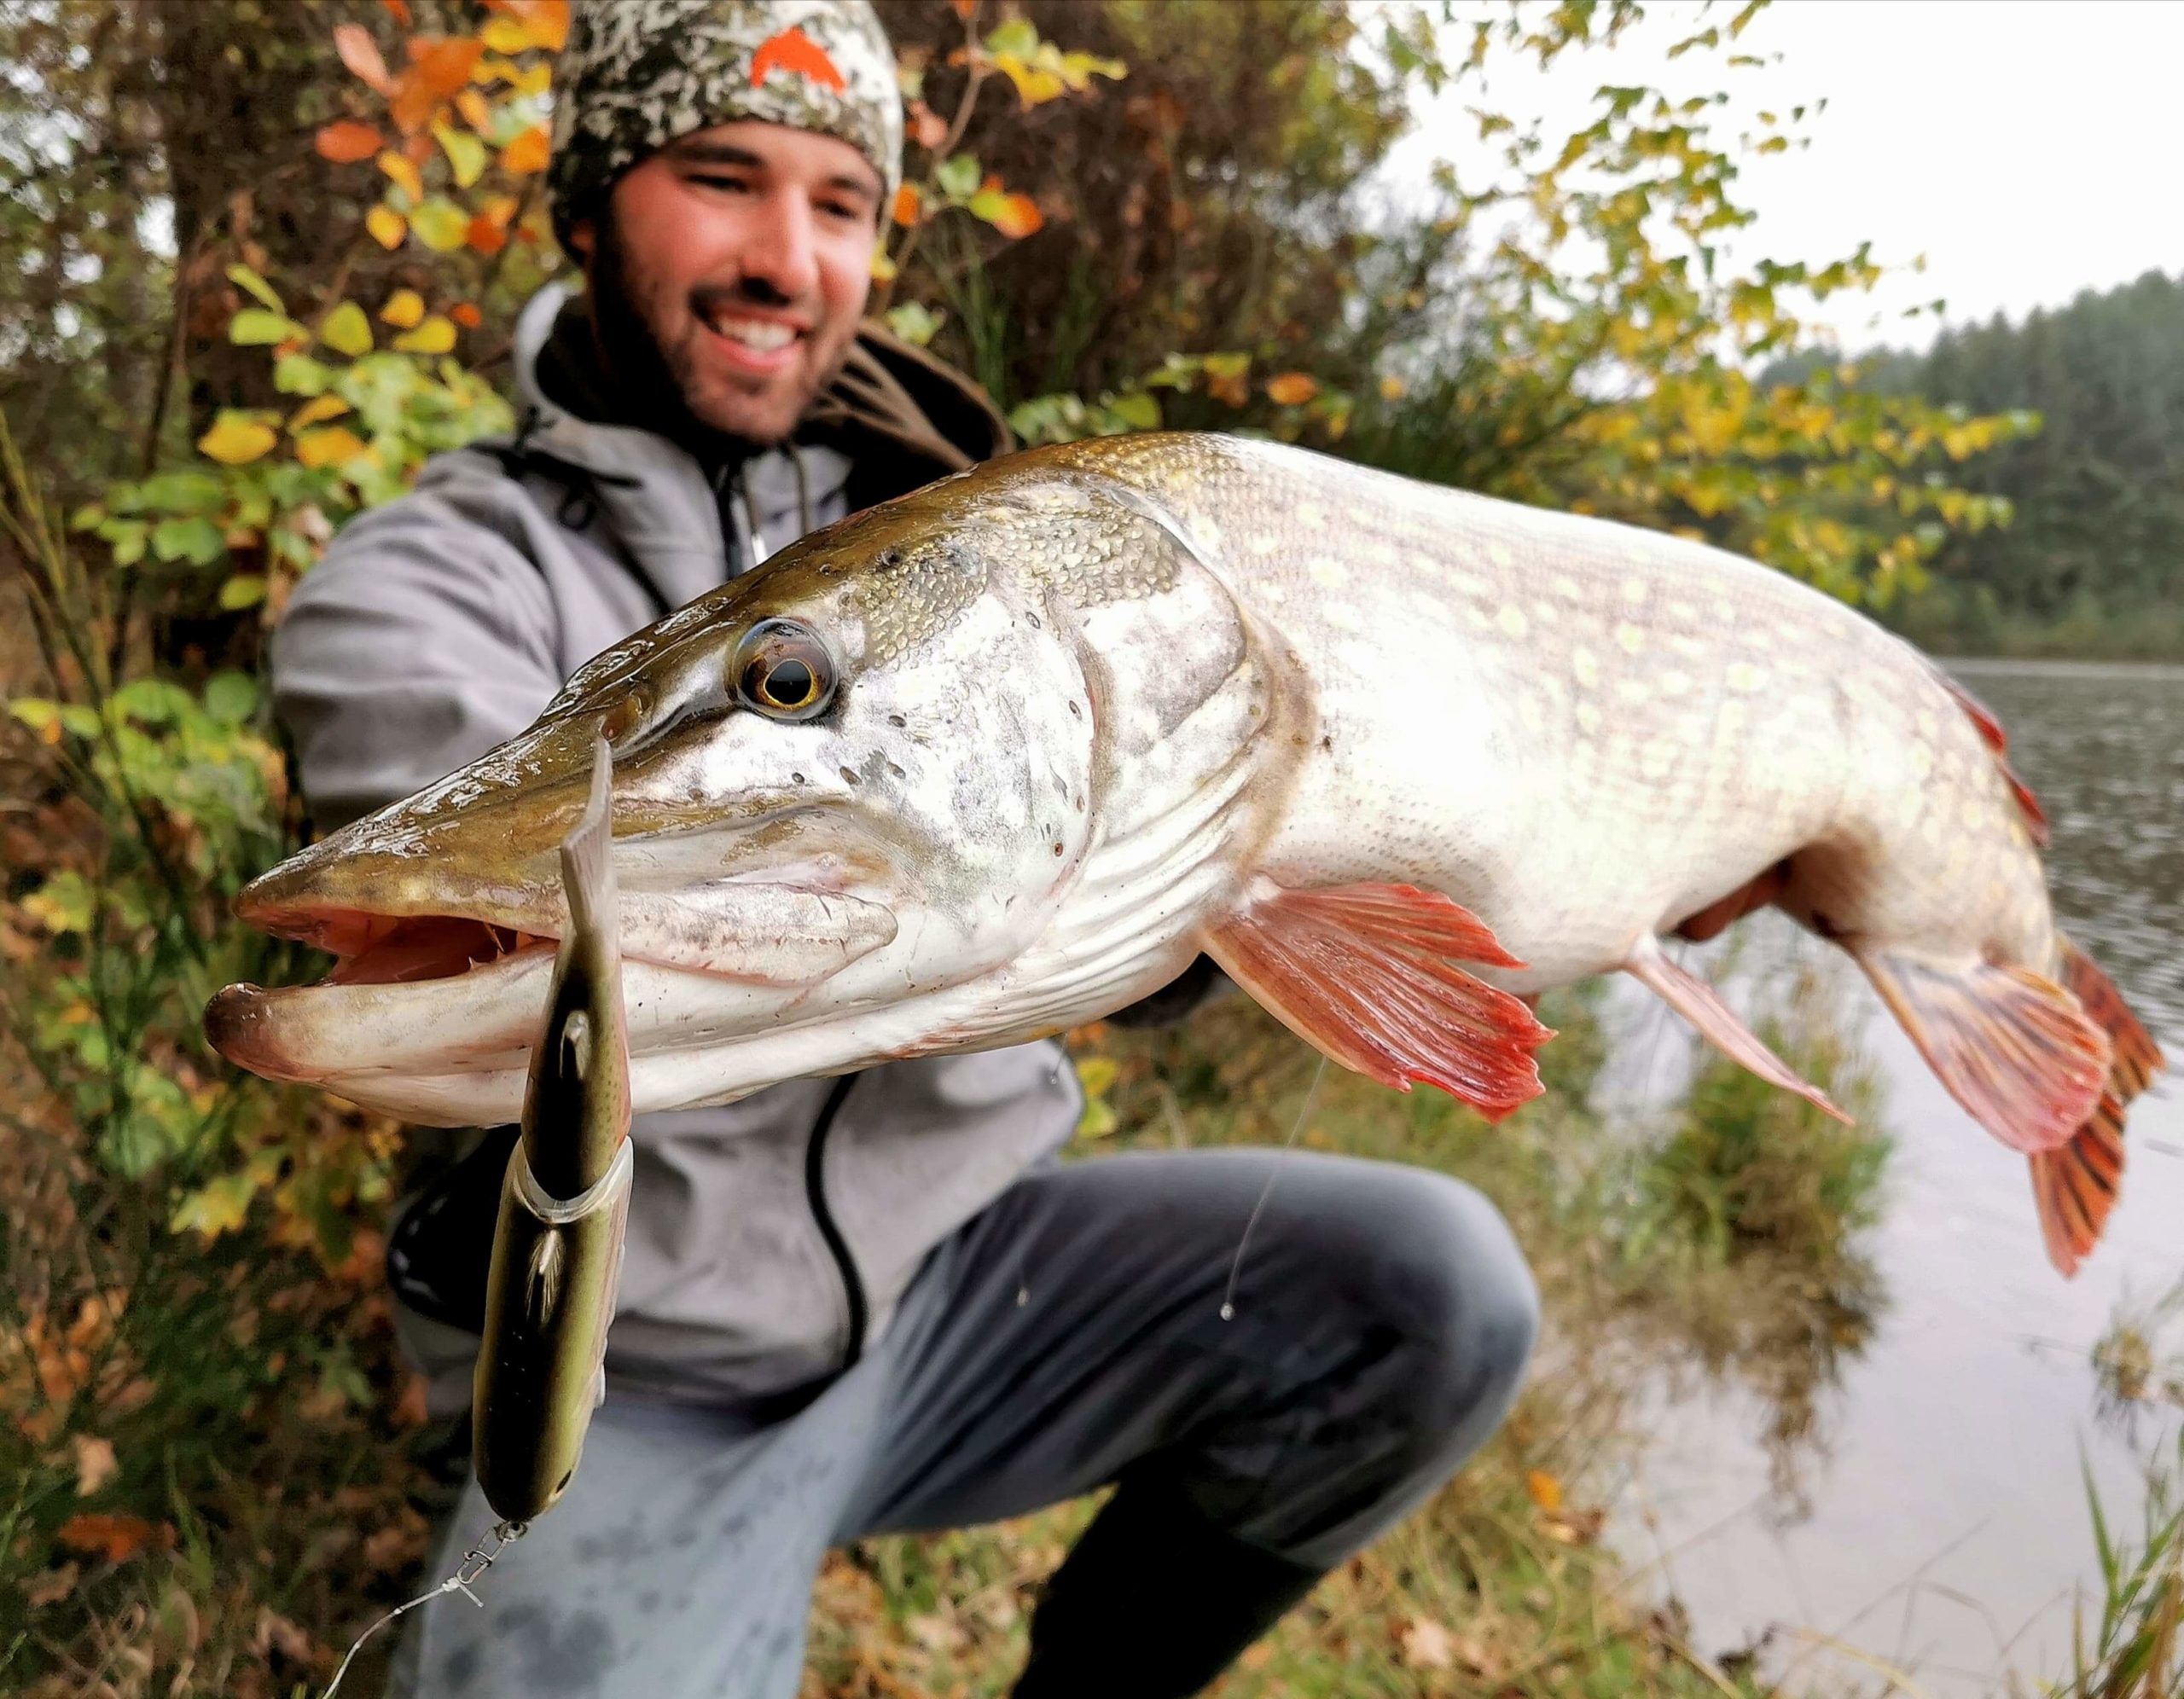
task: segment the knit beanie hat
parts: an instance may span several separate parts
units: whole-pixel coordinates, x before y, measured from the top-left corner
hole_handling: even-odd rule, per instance
[[[569,36],[557,62],[552,159],[549,176],[556,235],[566,247],[571,227],[590,212],[621,173],[674,139],[720,124],[743,119],[769,122],[834,136],[857,148],[880,175],[891,200],[900,179],[904,123],[892,49],[869,0],[576,0]]]

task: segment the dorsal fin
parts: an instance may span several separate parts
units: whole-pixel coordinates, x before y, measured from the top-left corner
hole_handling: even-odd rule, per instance
[[[1976,696],[1940,667],[1931,667],[1934,676],[1970,718],[1994,757],[2026,821],[2034,843],[2043,849],[2048,844],[2050,833],[2048,820],[2036,796],[2013,769],[2007,758],[2007,735],[1998,719]]]

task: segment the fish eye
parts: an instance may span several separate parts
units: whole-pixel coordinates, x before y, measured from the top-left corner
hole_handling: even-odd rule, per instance
[[[729,670],[741,704],[775,719],[798,721],[813,718],[830,705],[836,690],[837,671],[831,652],[816,634],[795,621],[770,618],[752,627],[739,643]]]

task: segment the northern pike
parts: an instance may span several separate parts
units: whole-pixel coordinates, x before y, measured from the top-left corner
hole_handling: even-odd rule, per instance
[[[545,1022],[531,1050],[519,1139],[505,1174],[490,1267],[483,1336],[473,1377],[473,1435],[476,1472],[489,1505],[509,1523],[528,1523],[554,1505],[575,1474],[593,1410],[603,1394],[602,1362],[621,1265],[631,1180],[630,1062],[619,949],[609,809],[611,751],[599,740],[586,809],[557,853],[569,919],[553,961]]]
[[[1755,563],[1690,540],[1420,484],[1277,444],[1156,432],[1032,450],[994,461],[826,528],[585,664],[531,728],[463,769],[291,858],[242,894],[243,917],[343,959],[322,987],[224,991],[207,1012],[212,1041],[235,1062],[423,1122],[493,1122],[514,1112],[563,909],[552,849],[583,807],[595,737],[614,746],[613,825],[637,1109],[721,1104],[781,1080],[1024,1041],[1093,1020],[1161,987],[1201,952],[1334,1061],[1391,1085],[1427,1081],[1496,1117],[1536,1093],[1537,993],[1610,970],[1633,973],[1741,1064],[1825,1105],[1663,941],[1707,936],[1770,903],[1853,955],[1958,1102],[2002,1143],[2029,1157],[2048,1255],[2067,1273],[2098,1238],[2121,1177],[2123,1109],[2162,1062],[2107,979],[2056,930],[2038,849],[2045,829],[1992,719],[1929,660],[1847,606]]]

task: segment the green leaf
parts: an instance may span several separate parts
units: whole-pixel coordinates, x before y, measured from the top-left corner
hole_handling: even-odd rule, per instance
[[[276,315],[285,315],[284,304],[263,276],[247,265],[235,262],[225,268],[225,276],[249,293],[270,312]]]
[[[470,219],[462,209],[444,196],[433,196],[417,207],[410,216],[411,228],[426,246],[438,252],[450,252],[465,246]]]
[[[257,575],[236,575],[229,578],[223,586],[218,597],[218,605],[223,610],[237,611],[259,604],[264,600],[267,589],[265,578]]]
[[[235,345],[270,345],[309,336],[305,328],[281,313],[247,308],[236,313],[229,326],[229,340]]]
[[[100,503],[91,502],[80,507],[70,516],[69,528],[77,531],[92,530],[104,523],[107,516],[106,509]]]
[[[334,368],[308,356],[293,354],[280,357],[275,367],[275,386],[283,393],[314,397],[322,394],[334,382],[336,374]]]
[[[985,44],[986,51],[990,55],[1010,54],[1029,60],[1037,51],[1041,39],[1035,26],[1025,19],[1016,17],[1002,22],[986,36]]]
[[[1107,403],[1108,409],[1132,429],[1141,431],[1157,431],[1162,427],[1162,411],[1157,397],[1142,391],[1127,392],[1112,398]]]
[[[233,727],[245,723],[255,710],[260,693],[256,681],[244,673],[230,670],[216,675],[206,683],[203,694],[204,707],[209,716],[222,724]]]
[[[101,534],[109,542],[115,565],[124,566],[133,565],[142,558],[146,549],[149,529],[142,521],[117,521],[101,530]]]
[[[935,175],[938,186],[953,200],[962,200],[975,193],[982,178],[978,158],[969,154],[959,154],[941,164]]]
[[[363,310],[354,301],[343,300],[328,316],[320,333],[326,344],[339,352],[355,359],[370,351],[374,345],[369,322]]]
[[[146,725],[170,724],[195,706],[189,694],[170,681],[154,678],[138,678],[119,687],[109,699],[109,712],[117,721],[126,720]]]
[[[891,309],[885,318],[892,332],[905,341],[920,347],[927,345],[944,322],[945,313],[936,313],[921,303],[910,300]]]
[[[154,475],[136,488],[139,507],[173,514],[209,513],[224,506],[226,492],[219,479],[202,472],[182,471]]]
[[[158,523],[152,534],[153,551],[162,562],[187,558],[193,565],[206,565],[224,554],[224,545],[221,531],[201,515],[166,519]]]

